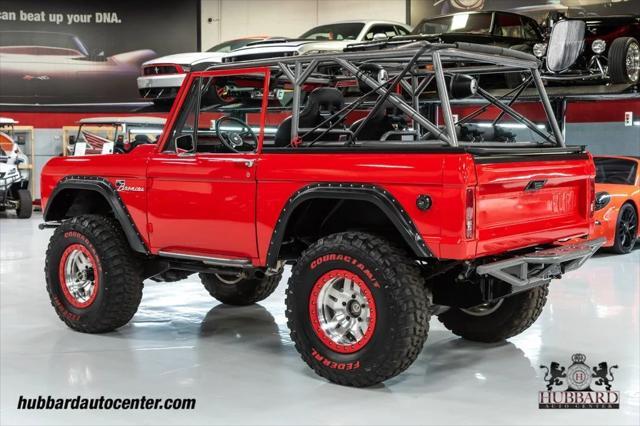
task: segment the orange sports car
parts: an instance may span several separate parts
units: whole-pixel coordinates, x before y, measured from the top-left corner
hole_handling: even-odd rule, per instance
[[[609,247],[613,251],[620,254],[628,253],[632,250],[639,236],[638,215],[640,204],[640,157],[624,156],[595,156],[596,174],[595,233],[597,237],[604,236],[607,240],[603,247]]]

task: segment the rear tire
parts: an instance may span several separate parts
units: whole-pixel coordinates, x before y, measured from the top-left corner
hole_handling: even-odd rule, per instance
[[[442,314],[438,317],[445,327],[455,334],[468,340],[487,343],[500,342],[523,332],[533,324],[541,313],[546,302],[548,291],[548,283],[500,300],[493,304],[487,304],[468,309],[452,308]]]
[[[252,278],[246,279],[230,275],[206,274],[203,273],[199,274],[202,283],[211,296],[217,300],[225,304],[239,306],[244,306],[256,303],[265,299],[274,292],[282,277],[282,270],[279,273],[261,278]]]
[[[611,249],[614,253],[621,254],[626,254],[632,251],[637,241],[638,225],[638,216],[634,207],[628,203],[624,203],[618,214],[613,245]]]
[[[46,287],[53,307],[61,320],[74,330],[86,333],[101,333],[114,330],[128,323],[136,312],[142,297],[143,281],[140,274],[141,269],[116,219],[95,215],[82,215],[66,221],[56,229],[50,241],[45,260]]]
[[[17,191],[18,199],[18,205],[16,209],[16,213],[19,218],[23,219],[30,218],[32,214],[33,207],[31,194],[30,194],[29,190],[25,189],[20,189]]]
[[[286,314],[292,339],[303,360],[319,375],[337,384],[361,387],[377,384],[397,375],[407,369],[419,355],[427,338],[430,300],[421,271],[405,251],[378,237],[361,232],[344,232],[325,237],[310,246],[301,256],[293,268],[287,289]]]
[[[610,47],[608,55],[609,71],[611,82],[617,84],[638,84],[640,80],[640,44],[634,37],[621,37],[614,40]]]

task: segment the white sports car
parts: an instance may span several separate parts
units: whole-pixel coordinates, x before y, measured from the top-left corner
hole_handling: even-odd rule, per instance
[[[172,102],[186,75],[190,70],[191,64],[199,60],[216,61],[222,62],[223,57],[230,52],[251,43],[264,40],[267,36],[255,36],[224,42],[216,45],[204,52],[194,52],[182,53],[160,57],[143,63],[141,73],[137,80],[138,89],[141,96],[146,99],[150,99],[159,104]]]
[[[141,96],[158,104],[172,102],[186,74],[195,65],[201,62],[224,62],[313,53],[341,51],[350,43],[367,41],[401,35],[409,34],[411,29],[407,24],[390,21],[346,21],[317,26],[304,33],[298,39],[290,39],[279,37],[256,37],[229,41],[213,47],[206,52],[184,53],[162,57],[143,63],[142,74],[138,79],[138,86]]]

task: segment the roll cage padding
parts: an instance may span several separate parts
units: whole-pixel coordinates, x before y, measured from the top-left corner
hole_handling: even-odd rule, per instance
[[[499,55],[510,57],[522,60],[537,62],[539,65],[540,61],[534,55],[524,52],[512,49],[495,46],[464,42],[458,42],[454,44],[460,49],[474,52]]]
[[[314,199],[358,200],[370,202],[380,209],[392,223],[417,258],[426,258],[433,257],[433,254],[424,241],[412,220],[395,197],[383,188],[372,185],[357,183],[317,183],[303,187],[291,196],[282,210],[273,232],[267,254],[267,267],[276,267],[280,249],[289,220],[292,214],[301,203]]]
[[[43,215],[45,221],[55,221],[64,219],[60,212],[54,208],[58,196],[67,190],[76,190],[91,191],[102,196],[109,206],[114,216],[120,224],[130,246],[134,251],[146,254],[150,252],[128,211],[115,189],[110,182],[103,178],[90,176],[69,176],[62,179],[53,190],[47,204]]]

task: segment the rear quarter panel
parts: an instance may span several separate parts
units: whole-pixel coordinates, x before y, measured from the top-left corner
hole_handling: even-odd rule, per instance
[[[302,153],[266,153],[260,157],[258,167],[257,233],[260,258],[264,263],[273,231],[283,208],[291,196],[300,189],[312,183],[361,183],[374,184],[390,192],[409,215],[431,251],[439,258],[442,253],[442,245],[457,246],[457,250],[473,252],[473,248],[459,245],[461,232],[464,223],[462,189],[470,182],[475,182],[472,159],[469,154],[371,153]],[[433,200],[432,208],[423,212],[416,207],[416,198],[422,194],[428,194]]]

